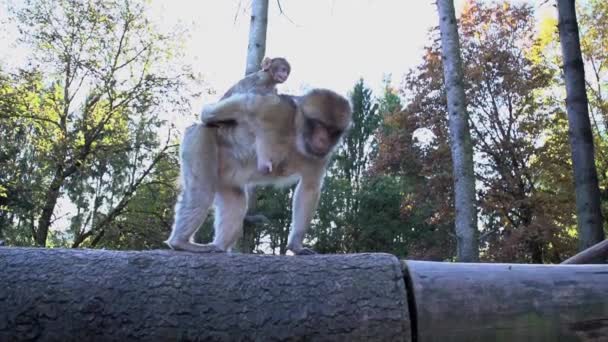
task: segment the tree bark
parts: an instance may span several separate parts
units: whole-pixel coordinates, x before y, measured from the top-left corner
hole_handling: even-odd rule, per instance
[[[212,341],[336,340],[351,341],[411,341],[405,288],[400,262],[393,256],[385,254],[315,256],[311,257],[290,257],[238,254],[219,254],[203,255],[170,251],[131,252],[24,248],[0,248],[0,341],[38,340],[43,341],[166,341],[189,340]]]
[[[253,0],[251,6],[251,16],[249,36],[245,75],[259,71],[261,68],[261,63],[265,55],[268,18],[268,0]],[[255,233],[257,225],[246,218],[243,224],[243,234],[238,244],[238,248],[241,252],[248,253],[252,253],[255,248]],[[257,196],[255,187],[247,187],[248,199],[248,211],[247,216],[252,217],[258,214],[256,211],[257,205]]]
[[[38,227],[36,228],[34,237],[36,245],[43,247],[46,246],[46,243],[53,213],[59,197],[61,188],[65,180],[63,166],[57,166],[53,179],[46,193],[45,200],[40,217],[38,221]]]
[[[268,17],[268,0],[253,0],[251,7],[251,16],[248,47],[246,65],[246,75],[257,71],[260,69],[262,60],[265,54]]]
[[[455,229],[457,241],[457,260],[464,262],[472,262],[477,261],[479,252],[478,241],[477,218],[475,200],[475,184],[473,158],[473,151],[466,108],[465,96],[463,84],[463,74],[459,40],[453,0],[438,0],[437,3],[440,22],[442,49],[442,58],[449,116],[449,124],[451,152],[453,165],[455,208]]]
[[[296,257],[238,254],[196,254],[170,251],[126,252],[95,250],[20,248],[2,248],[0,255],[0,341],[38,340],[43,341],[166,341],[187,340],[224,341],[321,340],[336,341],[604,341],[608,333],[608,265],[539,265],[452,263],[409,261],[399,262],[395,257],[385,254],[331,255]]]
[[[404,273],[409,276],[407,292],[413,300],[415,309],[410,309],[410,317],[417,317],[417,342],[433,341],[468,342],[506,341],[605,341],[608,331],[608,265],[540,265],[506,264],[444,263],[438,262],[408,261]]]
[[[601,242],[573,256],[562,262],[562,264],[587,264],[596,262],[600,262],[605,263],[608,258],[608,239]]]
[[[579,251],[584,250],[603,240],[604,236],[603,223],[600,205],[600,195],[594,157],[594,145],[589,115],[584,72],[584,66],[581,53],[577,20],[575,10],[575,0],[557,0],[558,14],[558,25],[563,57],[565,82],[567,95],[566,103],[569,125],[569,134],[574,172],[578,229],[579,233]]]

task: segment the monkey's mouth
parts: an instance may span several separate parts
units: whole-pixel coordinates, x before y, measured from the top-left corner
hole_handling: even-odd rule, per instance
[[[327,154],[328,153],[327,149],[323,149],[315,148],[312,144],[308,143],[306,143],[306,149],[309,154],[315,157],[320,158],[324,158]]]

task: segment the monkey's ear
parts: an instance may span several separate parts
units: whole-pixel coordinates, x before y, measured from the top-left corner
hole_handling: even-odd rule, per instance
[[[268,57],[265,57],[262,62],[261,65],[262,70],[265,71],[269,70],[272,63],[272,59]]]

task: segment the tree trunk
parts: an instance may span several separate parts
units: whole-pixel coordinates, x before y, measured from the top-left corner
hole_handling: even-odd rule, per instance
[[[255,242],[256,238],[256,232],[259,226],[267,222],[257,219],[259,216],[265,217],[257,212],[257,189],[253,186],[246,187],[247,195],[247,199],[248,211],[243,223],[243,233],[237,244],[237,250],[243,253],[252,253],[255,249],[257,247]]]
[[[463,83],[463,75],[459,41],[453,0],[438,0],[437,3],[439,15],[442,47],[442,58],[449,116],[450,141],[453,164],[453,170],[455,198],[455,229],[457,241],[457,260],[464,262],[472,262],[477,261],[479,252],[478,243],[477,217],[475,203],[475,184],[473,160],[473,151],[470,134]]]
[[[573,256],[562,262],[562,264],[587,264],[596,262],[600,262],[605,263],[608,259],[608,239],[601,242]]]
[[[268,18],[268,0],[253,0],[251,7],[251,16],[246,66],[246,75],[257,71],[260,69],[262,60],[265,54],[266,44],[266,38]]]
[[[202,255],[172,251],[124,252],[97,250],[72,250],[25,248],[0,248],[0,341],[38,340],[43,341],[181,341],[273,341],[277,340],[410,341],[411,336],[404,281],[400,263],[394,256],[383,254],[288,257],[229,254]]]
[[[414,299],[410,304],[410,317],[416,317],[417,341],[449,342],[576,341],[605,341],[608,333],[608,265],[541,265],[507,264],[445,263],[437,262],[408,261],[404,272],[408,277],[407,294]]]
[[[38,221],[38,226],[35,231],[35,235],[34,237],[36,245],[43,247],[46,246],[46,243],[53,213],[59,197],[61,188],[65,179],[63,169],[64,167],[58,166],[55,173],[48,190],[46,192],[45,200],[41,214],[41,215]]]
[[[251,6],[251,16],[245,75],[259,71],[261,68],[261,63],[265,55],[268,17],[268,0],[253,0]],[[245,220],[243,227],[243,234],[238,244],[238,248],[241,252],[248,253],[252,253],[255,248],[255,233],[257,226],[249,220]],[[258,213],[256,211],[257,203],[257,196],[255,187],[247,187],[248,197],[248,216],[254,216]]]
[[[581,54],[578,28],[574,0],[557,0],[559,25],[558,26],[563,56],[565,82],[567,95],[566,104],[568,115],[571,149],[574,172],[578,229],[579,233],[579,250],[584,250],[604,239],[603,221],[600,206],[600,197],[597,174],[595,164],[593,139],[589,115],[584,72],[584,66]]]
[[[237,244],[237,248],[239,252],[246,253],[253,253],[257,246],[256,240],[258,233],[258,224],[251,222],[249,218],[257,215],[251,208],[243,224],[243,233],[240,239]],[[252,194],[255,196],[255,193]],[[253,200],[250,202],[254,202]]]
[[[608,333],[608,265],[536,265],[453,263],[406,261],[400,263],[395,257],[386,254],[326,255],[299,257],[235,254],[196,254],[170,251],[126,252],[95,250],[24,248],[0,248],[0,341],[38,340],[43,341],[169,341],[184,340],[229,341],[315,340],[374,341],[604,341]]]

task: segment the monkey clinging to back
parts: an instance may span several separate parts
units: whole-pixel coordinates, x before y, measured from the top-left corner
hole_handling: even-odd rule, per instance
[[[220,100],[225,99],[233,95],[238,94],[250,93],[262,95],[268,95],[277,94],[276,85],[286,81],[290,73],[291,67],[285,58],[278,57],[274,58],[265,57],[261,65],[261,70],[248,75],[233,86],[224,94]],[[281,161],[285,157],[281,155],[280,150],[284,139],[276,134],[270,134],[266,132],[276,132],[272,128],[274,127],[273,118],[265,117],[261,120],[258,120],[253,126],[256,131],[255,147],[257,158],[257,167],[260,172],[267,173],[272,172],[273,165]],[[201,115],[202,120],[206,119]],[[262,141],[262,137],[266,137]]]
[[[265,57],[261,65],[261,70],[248,75],[233,86],[224,94],[220,100],[222,100],[232,95],[241,93],[253,93],[261,95],[277,94],[276,85],[283,83],[287,80],[291,70],[290,65],[285,58],[278,57],[274,58]]]

